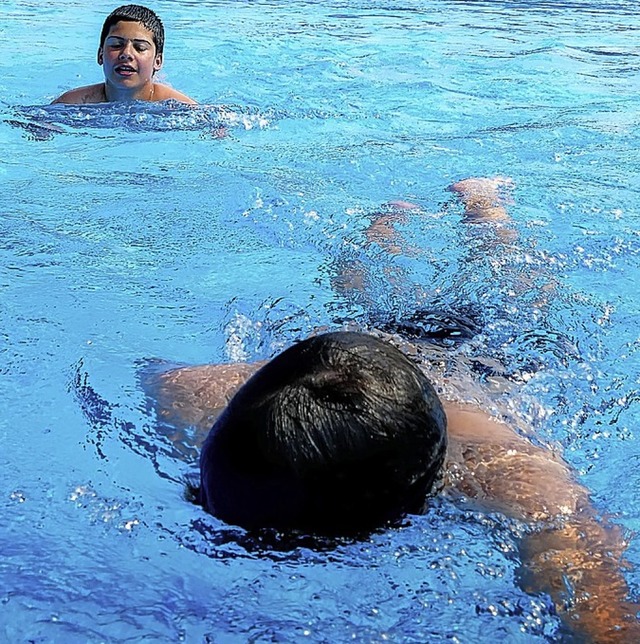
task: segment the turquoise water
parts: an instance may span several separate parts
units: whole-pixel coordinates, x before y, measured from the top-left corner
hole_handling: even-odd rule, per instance
[[[461,358],[490,357],[505,365],[506,376],[529,376],[487,397],[522,416],[541,438],[560,444],[601,510],[613,512],[630,537],[628,583],[637,597],[640,580],[639,438],[640,402],[639,260],[639,22],[634,2],[548,2],[155,2],[168,31],[163,79],[206,106],[194,111],[157,106],[41,107],[68,88],[101,80],[95,57],[99,28],[113,4],[60,1],[49,7],[9,0],[0,6],[0,139],[2,143],[0,213],[0,634],[6,641],[380,641],[555,641],[561,636],[547,597],[526,595],[516,584],[518,528],[495,516],[471,513],[440,499],[426,515],[360,543],[344,543],[331,550],[262,548],[184,501],[182,480],[189,467],[171,457],[139,384],[140,369],[151,359],[190,363],[265,358],[317,327],[351,319],[370,322],[371,304],[336,294],[331,283],[337,266],[357,260],[373,274],[370,296],[377,317],[402,316],[426,305],[481,312],[482,333],[455,350]],[[517,245],[487,247],[484,230],[469,230],[446,188],[456,178],[497,174],[512,176]],[[417,201],[424,209],[403,231],[420,255],[390,258],[362,243],[367,213],[397,198]],[[513,289],[531,274],[557,283],[547,304],[539,306],[533,289]],[[403,275],[399,286],[388,286],[389,270]],[[229,131],[221,140],[213,133],[221,122]]]

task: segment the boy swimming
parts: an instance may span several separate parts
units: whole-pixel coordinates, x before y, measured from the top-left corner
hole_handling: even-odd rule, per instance
[[[530,441],[505,420],[485,411],[480,402],[462,403],[449,393],[471,383],[457,379],[459,369],[438,366],[447,359],[445,348],[421,345],[397,335],[340,331],[314,336],[292,346],[267,363],[211,365],[179,368],[153,375],[146,384],[164,426],[176,430],[172,440],[179,444],[193,428],[196,434],[186,441],[200,448],[201,485],[196,498],[203,508],[226,522],[250,529],[269,528],[315,534],[363,534],[392,523],[406,514],[422,512],[430,494],[439,493],[482,512],[499,513],[526,526],[521,535],[519,583],[527,592],[545,592],[552,598],[563,623],[562,635],[572,641],[617,642],[640,641],[639,605],[629,599],[629,589],[623,576],[625,541],[620,529],[599,513],[569,467],[554,449]],[[508,179],[469,179],[450,186],[464,204],[466,222],[495,222],[498,227],[508,219],[501,190],[512,186]],[[380,212],[364,235],[394,255],[403,248],[394,224],[414,211],[413,203],[396,203],[397,214]],[[359,278],[350,287],[358,289]]]
[[[196,104],[194,100],[182,93],[166,85],[154,82],[154,75],[161,69],[163,62],[164,38],[164,27],[158,16],[151,9],[138,5],[124,5],[114,10],[106,19],[102,29],[97,57],[97,63],[103,67],[105,82],[69,90],[53,101],[53,103],[81,104],[139,100],[156,102],[171,99],[188,104]]]
[[[526,526],[521,538],[519,583],[527,592],[545,592],[553,599],[568,636],[595,642],[640,642],[639,606],[627,598],[629,591],[622,573],[625,544],[620,529],[603,518],[591,503],[587,489],[578,483],[568,465],[552,449],[532,443],[503,421],[473,404],[440,398],[424,371],[432,371],[427,361],[415,363],[387,339],[358,332],[332,332],[312,337],[294,345],[265,364],[205,365],[175,369],[160,375],[152,386],[164,422],[177,428],[196,427],[196,443],[202,444],[200,459],[201,485],[196,498],[203,508],[226,522],[250,529],[268,528],[324,535],[359,535],[385,526],[408,513],[420,513],[435,491],[482,512],[499,513]],[[201,443],[211,421],[214,425]]]

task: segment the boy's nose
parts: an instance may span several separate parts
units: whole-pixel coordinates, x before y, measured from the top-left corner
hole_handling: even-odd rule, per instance
[[[129,42],[124,45],[118,57],[120,60],[127,59],[131,59],[132,57],[131,51],[132,43]]]

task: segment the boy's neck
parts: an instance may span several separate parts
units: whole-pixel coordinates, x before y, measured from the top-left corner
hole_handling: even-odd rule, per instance
[[[141,88],[134,90],[128,90],[115,87],[106,82],[103,85],[106,102],[123,102],[137,100],[154,101],[155,85],[152,81]]]

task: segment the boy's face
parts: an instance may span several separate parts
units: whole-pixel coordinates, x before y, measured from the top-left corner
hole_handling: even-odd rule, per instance
[[[152,83],[153,74],[162,67],[162,54],[157,54],[152,32],[139,23],[130,21],[120,21],[111,27],[103,44],[98,51],[98,62],[103,68],[106,82],[123,89],[135,89]]]

